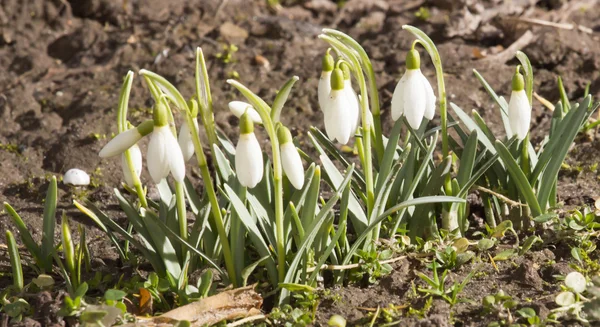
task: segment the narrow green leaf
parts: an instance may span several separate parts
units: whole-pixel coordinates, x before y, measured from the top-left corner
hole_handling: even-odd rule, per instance
[[[51,177],[46,195],[43,217],[43,228],[41,248],[42,258],[45,263],[45,270],[49,273],[52,269],[52,253],[54,250],[54,234],[56,222],[56,217],[55,217],[57,205],[57,181],[55,176]]]
[[[19,232],[21,240],[28,250],[38,265],[42,265],[42,254],[39,246],[37,245],[23,220],[13,208],[9,203],[4,202],[4,207],[6,211],[12,219]]]
[[[257,266],[264,262],[270,258],[270,256],[265,256],[247,266],[242,270],[241,275],[243,283],[242,286],[246,286],[247,285],[247,281],[251,274],[253,273]]]
[[[158,87],[161,91],[165,93],[172,102],[174,102],[179,109],[188,112],[189,108],[184,98],[176,87],[163,77],[153,72],[143,69],[138,73],[147,78]]]
[[[279,122],[280,118],[281,112],[285,104],[293,86],[299,79],[299,76],[294,76],[288,80],[279,91],[276,96],[271,110],[271,117],[274,123]]]
[[[375,192],[376,193],[381,189],[388,174],[391,169],[395,157],[397,153],[398,143],[400,136],[402,124],[402,120],[397,120],[391,132],[385,149],[383,158],[380,164],[379,171],[376,178],[377,178]]]
[[[13,284],[17,292],[21,292],[23,290],[24,284],[21,259],[19,253],[17,244],[12,232],[7,230],[6,233],[6,237],[8,248],[9,257],[12,270],[12,274]]]
[[[496,140],[496,148],[500,156],[505,164],[510,175],[516,184],[520,194],[523,196],[529,207],[533,216],[538,216],[544,213],[529,182],[519,166],[506,147],[502,142]]]
[[[464,147],[464,150],[460,158],[460,164],[457,176],[457,180],[460,186],[465,184],[472,175],[473,169],[475,163],[475,159],[477,152],[477,147],[478,139],[477,132],[473,131],[470,135]]]
[[[462,109],[450,101],[450,106],[469,131],[477,130],[479,140],[492,155],[496,153],[496,150],[492,142],[481,129]]]

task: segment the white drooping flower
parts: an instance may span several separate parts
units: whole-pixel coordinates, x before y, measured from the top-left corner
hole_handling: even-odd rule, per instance
[[[327,105],[324,111],[325,120],[324,118],[326,132],[329,138],[333,141],[338,140],[336,141],[342,144],[347,144],[353,133],[352,128],[355,123],[356,117],[353,117],[349,111],[351,106],[347,94],[344,90],[344,84],[343,73],[340,68],[335,68],[332,73],[331,80],[331,90],[327,104]]]
[[[189,161],[195,152],[193,140],[191,131],[188,125],[187,120],[185,120],[181,127],[178,137],[178,142],[184,158],[184,161]],[[197,118],[192,118],[193,122],[197,131],[199,130]]]
[[[568,274],[565,279],[565,285],[570,288],[577,293],[582,293],[586,290],[587,286],[587,281],[585,277],[585,276],[578,272],[574,271]]]
[[[236,117],[240,118],[244,113],[248,112],[248,114],[253,123],[262,124],[262,120],[259,114],[253,107],[251,104],[241,101],[231,101],[228,105],[230,110]]]
[[[304,186],[304,170],[301,158],[292,140],[291,134],[288,128],[281,126],[278,130],[278,139],[280,143],[280,151],[282,167],[285,174],[293,187],[299,190]]]
[[[531,119],[531,107],[526,93],[524,89],[524,79],[517,69],[512,81],[512,91],[509,103],[508,112],[509,122],[512,134],[509,137],[516,135],[519,140],[523,140],[527,135],[529,131]]]
[[[348,113],[352,119],[352,125],[351,130],[354,134],[359,126],[361,114],[360,116],[359,100],[357,95],[355,91],[352,86],[349,66],[343,63],[342,68],[344,75],[344,91],[349,102]]]
[[[392,97],[391,106],[392,119],[396,121],[404,114],[410,126],[414,129],[418,129],[424,117],[431,120],[435,113],[435,106],[436,98],[430,83],[422,73],[420,69],[420,59],[418,51],[413,49],[408,52],[406,59],[406,71],[398,83],[395,89]]]
[[[139,180],[139,176],[140,177],[142,169],[142,154],[140,149],[138,145],[134,144],[130,149],[129,147],[129,153],[135,174]],[[134,179],[128,166],[125,154],[124,152],[121,156],[121,163],[124,177],[126,184],[132,187],[134,186]]]
[[[235,162],[235,166],[237,177],[241,185],[249,188],[253,188],[262,180],[263,174],[263,159],[261,147],[254,133],[254,126],[249,111],[240,116],[240,136],[236,147]]]
[[[185,177],[185,164],[182,152],[176,139],[168,125],[167,112],[163,103],[159,102],[154,109],[154,127],[148,147],[147,156],[147,164],[150,175],[155,183],[157,184],[171,173],[177,182],[182,182]]]
[[[128,149],[134,145],[144,136],[152,132],[153,127],[154,123],[150,120],[139,125],[138,127],[129,129],[117,135],[102,148],[99,154],[100,158],[106,158],[115,156],[121,154]]]
[[[74,169],[69,169],[65,174],[63,178],[63,183],[66,184],[77,186],[85,186],[90,184],[90,178],[88,174],[84,171],[80,169],[72,168]]]
[[[334,67],[334,60],[330,53],[330,49],[328,49],[322,61],[322,70],[318,85],[318,100],[320,109],[324,112],[327,106],[327,102],[331,91],[331,87],[330,80],[332,71]]]

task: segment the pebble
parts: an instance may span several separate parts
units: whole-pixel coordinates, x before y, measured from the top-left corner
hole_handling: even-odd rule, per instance
[[[63,178],[63,183],[65,184],[79,186],[86,186],[90,184],[90,178],[88,174],[84,171],[80,169],[73,168],[73,169],[68,170],[65,174]]]

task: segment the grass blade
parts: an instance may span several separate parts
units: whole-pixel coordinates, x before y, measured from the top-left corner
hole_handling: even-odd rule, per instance
[[[17,292],[22,292],[24,285],[24,280],[23,276],[21,259],[18,251],[18,247],[15,239],[11,231],[6,230],[6,237],[8,248],[9,257],[12,270],[12,274],[13,284]]]
[[[43,215],[43,230],[41,248],[42,259],[45,263],[46,272],[51,272],[52,268],[52,253],[54,250],[54,234],[56,222],[56,217],[55,217],[57,205],[57,181],[55,176],[52,175],[46,195],[45,204]]]

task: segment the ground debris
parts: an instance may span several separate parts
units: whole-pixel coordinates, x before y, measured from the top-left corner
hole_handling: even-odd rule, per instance
[[[259,314],[262,303],[262,297],[254,291],[253,286],[250,286],[227,291],[175,309],[156,317],[149,319],[141,319],[134,323],[122,325],[126,327],[142,326],[147,327],[172,326],[180,321],[189,321],[192,326],[209,326],[224,320],[229,320],[243,318]]]

